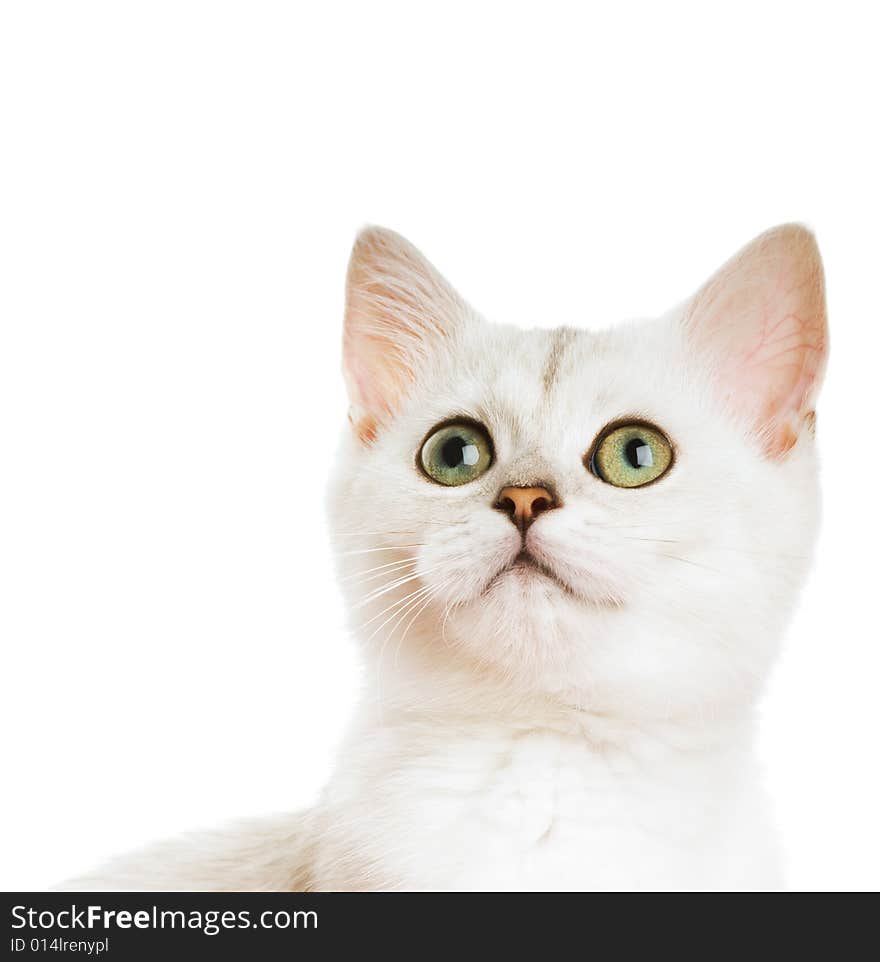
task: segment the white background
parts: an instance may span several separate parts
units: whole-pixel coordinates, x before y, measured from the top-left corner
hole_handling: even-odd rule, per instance
[[[300,807],[319,791],[357,691],[356,654],[344,634],[325,532],[322,494],[346,411],[338,360],[345,262],[355,230],[367,221],[408,234],[488,318],[548,326],[566,322],[594,325],[661,311],[682,298],[744,241],[777,221],[804,220],[817,231],[827,267],[833,355],[818,418],[824,462],[825,524],[815,566],[766,702],[762,743],[797,888],[876,888],[880,879],[878,737],[880,726],[877,560],[880,433],[878,426],[878,32],[867,4],[399,3],[4,3],[0,11],[0,638],[2,646],[2,798],[0,888],[45,887],[143,842],[242,815]]]

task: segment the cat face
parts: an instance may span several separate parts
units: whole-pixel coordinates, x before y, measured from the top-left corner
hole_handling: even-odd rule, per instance
[[[358,238],[350,267],[344,352],[353,426],[332,500],[341,571],[358,631],[377,660],[418,649],[431,661],[454,660],[468,671],[493,674],[515,689],[602,711],[653,717],[714,709],[752,697],[772,656],[804,571],[816,524],[816,476],[811,415],[825,356],[825,316],[820,263],[812,236],[790,226],[766,234],[722,269],[685,307],[657,320],[596,332],[565,328],[527,331],[487,323],[476,315],[412,247],[389,231],[369,230]]]

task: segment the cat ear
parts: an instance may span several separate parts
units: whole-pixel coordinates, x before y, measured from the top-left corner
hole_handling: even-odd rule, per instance
[[[752,426],[769,457],[781,457],[794,445],[804,427],[812,428],[815,400],[819,390],[827,356],[827,335],[823,267],[813,234],[800,225],[782,225],[759,236],[722,267],[690,302],[684,320],[687,337],[700,353],[708,359],[723,400]]]
[[[445,280],[418,250],[397,233],[381,228],[371,227],[363,230],[356,238],[348,268],[343,350],[343,369],[351,405],[349,417],[359,438],[366,443],[373,440],[380,425],[394,413],[437,347],[445,340],[452,338],[469,313],[469,308]]]

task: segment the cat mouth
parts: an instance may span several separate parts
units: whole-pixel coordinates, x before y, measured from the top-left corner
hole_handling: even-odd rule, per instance
[[[569,583],[565,578],[533,554],[523,545],[519,552],[493,575],[478,594],[482,597],[486,597],[507,577],[513,578],[524,590],[530,584],[535,585],[550,582],[554,585],[566,596],[582,605],[604,609],[618,609],[624,606],[623,599],[599,588],[596,592],[586,591]]]
[[[549,567],[531,554],[524,546],[513,560],[500,570],[487,587],[486,591],[499,579],[509,573],[536,574],[550,580],[568,594],[574,596],[576,592],[566,583]]]

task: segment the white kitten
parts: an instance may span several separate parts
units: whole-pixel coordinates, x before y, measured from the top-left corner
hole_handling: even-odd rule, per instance
[[[356,241],[349,272],[344,351],[352,418],[331,500],[340,571],[368,668],[364,702],[318,809],[154,848],[82,880],[89,887],[248,889],[713,889],[777,887],[780,873],[752,742],[754,708],[805,572],[818,521],[813,411],[827,352],[822,265],[811,233],[788,225],[759,237],[724,267],[688,304],[661,319],[597,333],[568,329],[524,331],[483,322],[408,242],[388,231],[369,228]]]

